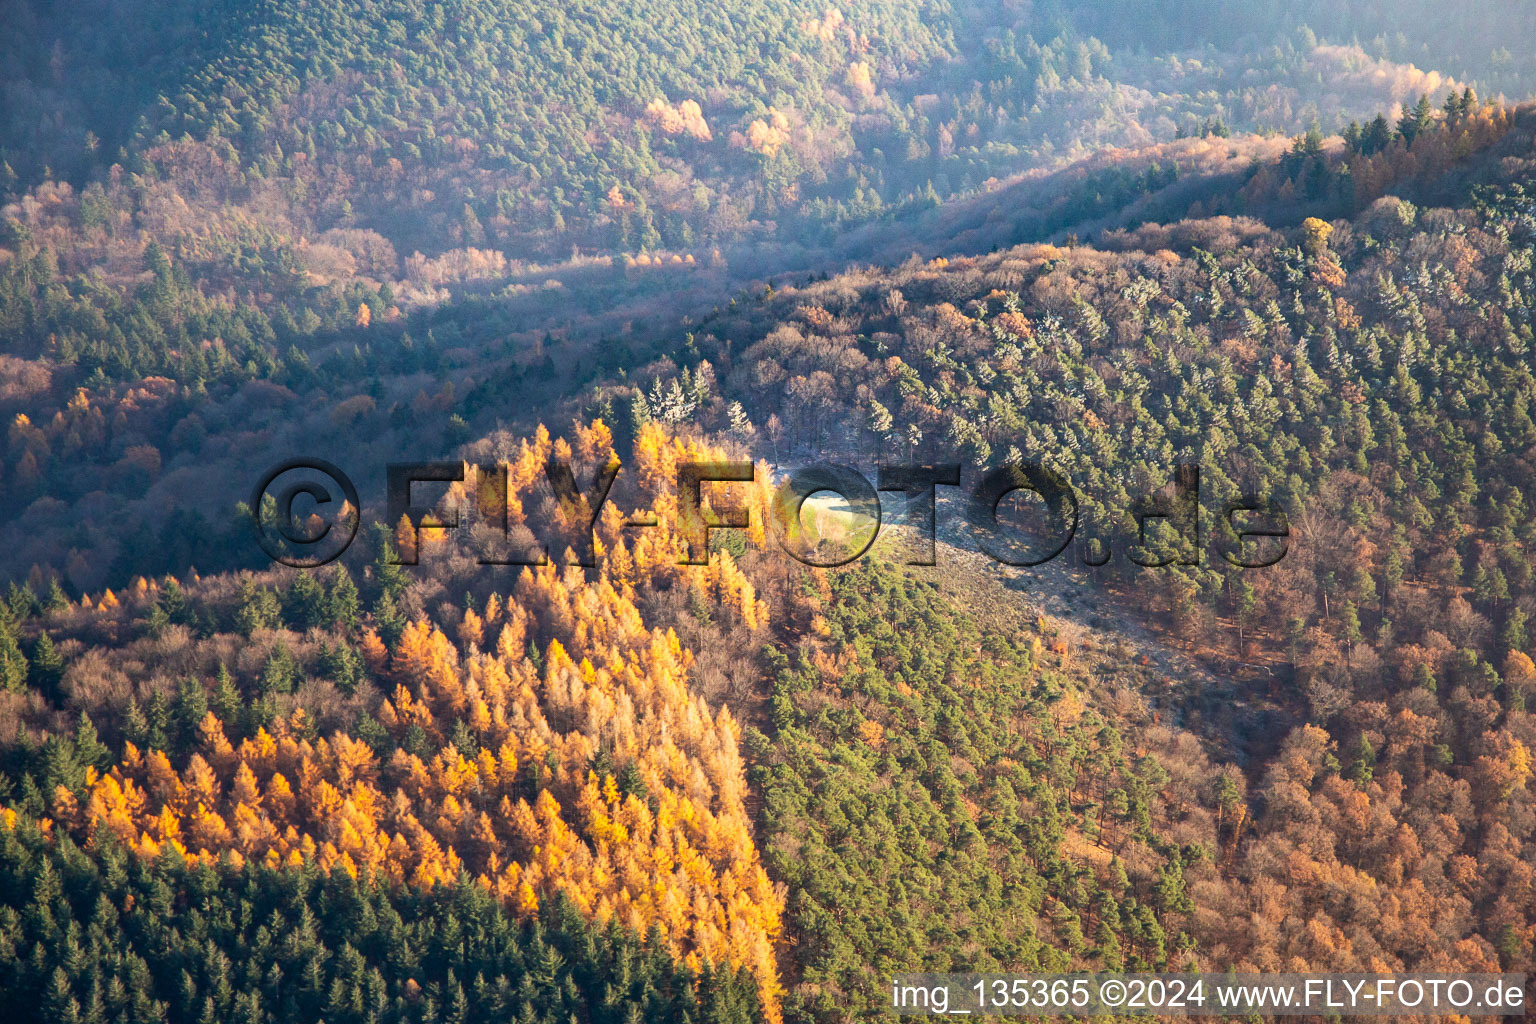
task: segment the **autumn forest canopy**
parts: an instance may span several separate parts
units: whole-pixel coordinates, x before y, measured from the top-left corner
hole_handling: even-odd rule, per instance
[[[12,3],[0,7],[0,986],[15,1020],[58,1022],[830,1022],[889,1019],[889,975],[904,971],[1532,972],[1536,929],[1536,25],[1523,2],[1114,0],[1034,1],[365,0]],[[797,465],[959,464],[964,485],[1033,459],[1072,484],[1078,534],[1052,563],[1020,569],[989,558],[945,485],[931,566],[896,491],[871,551],[843,568],[811,568],[780,550],[774,484]],[[252,538],[252,483],[295,455],[333,462],[356,482],[358,535],[337,561],[309,569],[275,563]],[[1242,569],[1226,510],[1248,502],[1286,522],[1284,558]],[[1199,544],[1174,513],[1144,532],[1134,512],[1173,501],[1178,465],[1200,466]],[[828,553],[849,535],[836,503],[808,503],[796,536]],[[403,517],[386,488],[388,463],[447,463],[452,478],[416,484]],[[752,464],[753,479],[708,484],[695,507],[678,467],[706,460]],[[999,504],[1003,527],[1039,538],[1040,508]],[[307,531],[325,510],[310,494],[293,505]]]

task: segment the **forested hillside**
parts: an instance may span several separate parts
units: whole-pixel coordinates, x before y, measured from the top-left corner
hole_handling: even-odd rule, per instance
[[[877,1012],[885,1006],[884,979],[899,971],[1067,970],[1090,964],[1109,969],[1178,970],[1197,962],[1188,926],[1190,880],[1207,877],[1218,848],[1211,790],[1190,792],[1196,805],[1176,808],[1158,792],[1173,781],[1163,759],[1183,775],[1187,752],[1145,750],[1147,718],[1090,694],[1075,651],[1043,617],[1005,630],[958,613],[933,580],[908,578],[882,565],[808,582],[804,599],[826,616],[814,643],[770,659],[770,739],[752,735],[746,749],[761,760],[753,780],[763,789],[765,865],[794,891],[785,911],[802,980],[792,1000],[814,1019]]]
[[[1102,248],[1037,246],[858,273],[776,295],[696,337],[744,415],[786,462],[828,450],[867,462],[963,457],[974,466],[1041,458],[1071,477],[1082,501],[1083,529],[1067,558],[1108,562],[1091,573],[1112,591],[1134,592],[1136,606],[1187,646],[1246,675],[1254,697],[1290,708],[1300,725],[1258,782],[1262,803],[1232,874],[1253,885],[1275,870],[1289,875],[1252,914],[1211,916],[1205,942],[1273,970],[1288,962],[1405,963],[1432,953],[1438,940],[1407,925],[1409,916],[1462,924],[1439,936],[1462,962],[1522,962],[1530,948],[1531,897],[1529,808],[1532,583],[1525,493],[1531,489],[1530,380],[1533,140],[1523,121],[1501,144],[1503,185],[1468,186],[1461,208],[1420,208],[1396,196],[1378,199],[1354,220],[1307,220],[1291,231],[1224,216],[1108,234]],[[1205,525],[1199,550],[1166,533],[1139,557],[1173,563],[1152,571],[1131,563],[1138,537],[1127,510],[1170,480],[1177,463],[1198,463]],[[1246,496],[1287,510],[1290,552],[1275,568],[1245,572],[1228,563],[1249,557],[1226,527],[1222,511]],[[1249,182],[1286,189],[1308,168],[1301,139],[1296,153]],[[1431,153],[1433,133],[1454,132],[1454,119],[1437,121],[1402,154]],[[1325,930],[1289,936],[1286,922],[1326,920]],[[1336,176],[1336,160],[1319,156],[1321,172]]]
[[[838,228],[986,188],[988,182],[1106,145],[1143,145],[1185,134],[1342,128],[1348,118],[1478,80],[1487,94],[1527,85],[1530,49],[1503,32],[1494,38],[1503,55],[1455,54],[1448,73],[1414,65],[1441,56],[1441,38],[1417,25],[1320,9],[1315,33],[1299,18],[1245,21],[1218,49],[1162,32],[1105,45],[1125,22],[1114,2],[1016,7],[1006,4],[711,5],[667,0],[625,9],[489,2],[283,3],[242,0],[204,10],[136,4],[56,8],[20,3],[0,143],[7,189],[22,190],[54,177],[82,190],[117,165],[136,187],[95,199],[87,228],[124,213],[168,246],[180,235],[211,235],[238,248],[322,241],[359,260],[363,277],[397,276],[410,253],[498,252],[514,259],[566,260],[574,247],[589,252],[689,251],[764,237],[800,244],[830,241]],[[355,233],[380,234],[394,250],[379,267],[380,246]],[[145,203],[147,186],[172,203]]]
[[[1467,12],[1424,3],[956,2],[587,5],[496,0],[46,4],[17,0],[0,35],[0,942],[0,989],[24,1021],[825,1022],[886,1018],[885,977],[899,970],[1531,971],[1536,941],[1536,721],[1532,320],[1536,246],[1536,28],[1515,0]],[[783,553],[772,528],[775,480],[802,463],[961,462],[964,483],[1019,460],[1040,460],[1072,481],[1082,517],[1060,559],[1039,569],[996,565],[943,487],[936,567],[912,565],[889,533],[849,567],[814,570]],[[271,465],[300,454],[332,460],[356,481],[360,536],[337,562],[312,570],[273,564],[250,533],[284,525],[249,489]],[[1135,518],[1190,463],[1200,466],[1199,534],[1175,513],[1141,537]],[[702,511],[679,492],[678,464],[726,458],[755,465],[753,482],[709,483]],[[403,518],[386,495],[386,464],[445,460],[463,479],[419,484]],[[1027,545],[1047,527],[1017,500],[1002,517]],[[837,536],[837,512],[821,511],[808,536]],[[698,532],[733,509],[748,526]]]

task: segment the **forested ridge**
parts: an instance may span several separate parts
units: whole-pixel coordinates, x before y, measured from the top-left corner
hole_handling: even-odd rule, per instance
[[[1459,208],[1424,208],[1390,195],[1349,220],[1310,219],[1284,232],[1244,218],[1199,219],[1105,234],[1099,248],[1042,246],[908,264],[897,273],[862,272],[780,293],[696,338],[752,427],[787,461],[829,449],[865,461],[963,457],[976,466],[1040,458],[1070,476],[1082,500],[1083,531],[1067,558],[1109,562],[1091,573],[1110,588],[1134,591],[1136,606],[1188,646],[1248,678],[1249,693],[1290,709],[1300,724],[1254,783],[1261,814],[1247,810],[1232,875],[1250,888],[1245,912],[1204,918],[1206,947],[1268,967],[1336,962],[1385,965],[1450,955],[1461,962],[1521,964],[1530,947],[1531,540],[1524,495],[1530,488],[1531,134],[1522,126],[1506,139],[1500,183],[1469,185]],[[1199,464],[1206,534],[1198,552],[1168,532],[1141,557],[1174,562],[1153,572],[1133,564],[1135,502],[1169,482],[1176,463]],[[1210,544],[1229,545],[1221,510],[1246,495],[1287,510],[1291,536],[1286,559],[1264,571],[1235,570]],[[1338,157],[1307,157],[1303,138],[1267,175],[1286,189],[1315,161],[1336,169]],[[1430,119],[1406,153],[1455,128],[1454,114]],[[1436,934],[1409,921],[1460,922]]]
[[[17,1019],[45,1021],[835,1021],[882,1018],[892,971],[1530,971],[1536,932],[1531,525],[1536,146],[1529,19],[1511,2],[1468,16],[1413,0],[1361,4],[1001,3],[578,6],[481,0],[239,0],[212,6],[12,4],[0,48],[0,984]],[[848,568],[812,570],[780,552],[769,524],[775,476],[802,462],[962,462],[965,481],[1018,459],[1042,459],[1077,488],[1082,524],[1052,572],[1081,594],[1047,612],[1041,574],[978,564],[965,526],[946,521],[934,569],[885,540]],[[314,570],[272,565],[250,538],[249,486],[268,465],[297,453],[331,458],[357,480],[363,531],[339,562]],[[707,485],[705,515],[746,510],[749,527],[708,532],[708,566],[681,559],[701,519],[677,493],[680,462],[753,461],[755,482]],[[1165,489],[1180,462],[1201,466],[1201,543],[1166,522],[1142,542],[1128,511]],[[1224,511],[1238,499],[1283,512],[1290,534],[1278,565],[1241,571]],[[385,463],[447,459],[464,479],[415,488],[450,530],[386,515]],[[622,468],[602,511],[556,496],[548,467],[567,465],[581,489],[616,458]],[[1004,517],[1031,538],[1041,527],[1022,502]]]
[[[0,144],[0,188],[21,191],[50,181],[95,188],[89,227],[126,212],[148,230],[213,234],[239,248],[302,247],[328,232],[361,232],[389,242],[389,274],[414,251],[561,261],[572,252],[686,252],[763,236],[796,245],[832,240],[838,229],[985,189],[989,182],[1107,145],[1144,145],[1182,135],[1304,131],[1311,119],[1334,131],[1354,117],[1454,85],[1518,94],[1532,73],[1515,37],[1488,40],[1503,58],[1464,52],[1439,65],[1441,39],[1372,13],[1317,12],[1322,39],[1300,19],[1269,25],[1254,11],[1246,34],[1203,49],[1171,38],[1149,52],[1145,38],[1110,49],[1094,35],[1120,25],[1115,3],[1014,7],[1004,4],[706,5],[668,0],[625,10],[495,2],[282,4],[241,0],[197,12],[172,6],[17,7],[13,70],[0,97],[6,113]],[[110,188],[129,174],[168,202],[149,204]],[[329,242],[359,258],[380,246],[352,237]],[[226,223],[199,223],[194,211],[206,205]],[[237,270],[250,261],[227,252],[218,261]]]

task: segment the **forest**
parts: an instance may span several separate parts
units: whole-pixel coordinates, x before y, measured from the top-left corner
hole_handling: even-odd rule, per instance
[[[22,1021],[831,1022],[889,1019],[884,979],[897,971],[1531,971],[1536,949],[1536,576],[1533,572],[1536,404],[1536,27],[1513,0],[1468,13],[1412,0],[1232,5],[1194,1],[574,4],[480,0],[44,4],[16,0],[0,36],[0,943],[0,989]],[[910,556],[913,523],[892,494],[874,547],[849,566],[816,569],[786,555],[773,528],[777,483],[797,466],[961,463],[963,490],[940,486],[934,566]],[[360,531],[340,559],[313,569],[275,564],[250,535],[277,515],[249,492],[268,467],[298,455],[326,458],[358,483]],[[964,519],[963,496],[986,472],[1036,459],[1071,482],[1080,504],[1074,542],[1046,567],[999,565]],[[392,508],[386,465],[445,461],[464,470]],[[697,506],[679,488],[681,463],[750,462],[754,480],[708,483]],[[1236,564],[1265,542],[1236,506],[1285,522],[1285,557],[1260,569]],[[818,504],[800,522],[811,545],[845,538],[837,509]],[[1028,542],[1046,528],[1035,505],[1011,500],[1000,521]],[[1201,504],[1180,520],[1174,473],[1198,464]],[[605,502],[582,495],[620,465]]]

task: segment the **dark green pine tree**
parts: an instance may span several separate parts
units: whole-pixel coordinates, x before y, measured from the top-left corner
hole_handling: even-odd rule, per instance
[[[312,628],[328,625],[324,620],[324,608],[326,596],[323,588],[310,572],[301,571],[283,599],[283,616],[290,628],[302,633]]]
[[[214,688],[209,700],[209,707],[224,724],[227,729],[236,724],[242,704],[240,691],[224,663],[220,662],[214,681]]]
[[[81,1010],[78,1000],[74,997],[68,976],[62,967],[55,967],[52,973],[44,1001],[47,1019],[64,1024],[78,1024],[82,1019]]]
[[[1434,109],[1426,93],[1413,107],[1405,109],[1398,122],[1398,132],[1411,147],[1415,139],[1430,129],[1434,123]]]
[[[16,692],[23,690],[28,679],[29,669],[27,660],[23,654],[11,629],[0,622],[0,689]]]
[[[1376,754],[1373,746],[1363,733],[1355,743],[1351,762],[1344,775],[1363,787],[1373,780],[1376,763]]]
[[[201,681],[188,678],[180,682],[170,715],[172,737],[179,750],[190,750],[199,743],[199,728],[209,709],[207,694]]]
[[[350,634],[357,628],[360,610],[358,592],[350,574],[344,567],[340,567],[332,576],[326,595],[324,609],[324,624]]]
[[[145,709],[146,726],[144,746],[165,751],[170,745],[172,724],[170,703],[162,691],[156,691],[150,698]]]
[[[375,542],[379,552],[372,566],[373,581],[380,598],[388,598],[392,601],[398,599],[409,585],[409,579],[401,565],[397,561],[399,556],[394,547],[391,531],[382,524],[375,524]]]
[[[1383,151],[1391,144],[1393,136],[1392,128],[1384,115],[1378,114],[1370,123],[1365,130],[1360,151],[1366,155],[1374,155]]]
[[[291,694],[300,676],[299,666],[285,643],[279,641],[273,647],[259,679],[259,690],[264,695]]]
[[[82,710],[78,717],[74,740],[74,757],[82,766],[95,768],[99,771],[105,771],[111,761],[111,750],[99,738],[96,728],[87,713]]]
[[[55,697],[64,672],[64,661],[49,633],[45,630],[40,633],[35,643],[30,661],[30,669],[32,685],[50,697]]]
[[[248,578],[242,582],[240,595],[234,614],[234,628],[247,638],[259,629],[275,629],[281,624],[282,614],[281,604],[276,594],[268,588],[257,585],[252,579]]]
[[[189,625],[195,620],[195,613],[191,607],[184,590],[174,578],[168,578],[162,587],[158,603],[171,623]]]
[[[47,596],[44,600],[44,608],[48,611],[58,611],[68,608],[71,602],[63,590],[56,576],[50,582]]]
[[[39,607],[39,603],[30,586],[18,586],[14,581],[9,585],[5,603],[12,621],[19,622],[36,613]]]

